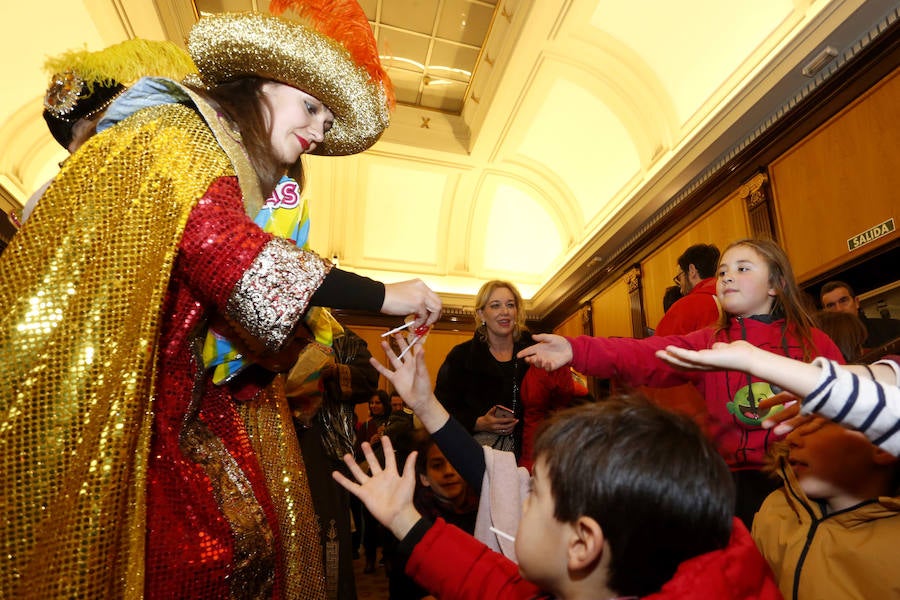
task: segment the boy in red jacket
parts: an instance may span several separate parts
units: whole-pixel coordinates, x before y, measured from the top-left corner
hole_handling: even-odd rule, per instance
[[[398,472],[388,437],[384,439],[386,463],[382,469],[367,444],[362,447],[372,469],[371,476],[364,474],[352,459],[345,459],[358,484],[335,472],[334,478],[363,501],[375,517],[396,535],[409,554],[406,573],[443,600],[467,598],[620,598],[624,597],[738,599],[776,599],[781,597],[768,568],[742,524],[733,517],[734,488],[726,465],[692,421],[636,399],[620,399],[568,409],[555,415],[540,432],[535,447],[536,462],[531,490],[514,540],[518,565],[441,520],[431,523],[413,508],[414,454],[408,458],[402,475]]]

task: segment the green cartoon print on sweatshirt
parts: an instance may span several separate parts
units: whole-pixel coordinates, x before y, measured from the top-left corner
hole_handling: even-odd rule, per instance
[[[764,419],[782,410],[784,406],[778,405],[768,410],[764,414],[760,414],[758,407],[759,402],[783,391],[777,386],[773,386],[766,382],[754,382],[741,388],[735,393],[734,400],[726,404],[727,411],[741,422],[749,425],[760,426]]]

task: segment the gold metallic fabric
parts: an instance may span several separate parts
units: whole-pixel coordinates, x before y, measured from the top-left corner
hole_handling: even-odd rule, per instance
[[[325,598],[326,583],[322,558],[318,518],[315,511],[307,479],[308,475],[285,398],[283,376],[279,375],[274,382],[250,402],[238,405],[256,454],[265,473],[266,480],[278,517],[284,551],[285,598],[312,600]]]
[[[234,171],[197,112],[179,104],[144,109],[115,128],[94,137],[65,165],[31,217],[0,258],[0,579],[0,598],[127,598],[143,596],[146,472],[152,421],[155,356],[160,314],[180,236],[191,209],[213,179]]]

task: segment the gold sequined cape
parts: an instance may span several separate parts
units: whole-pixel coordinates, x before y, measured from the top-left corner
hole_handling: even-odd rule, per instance
[[[180,237],[192,207],[215,178],[245,171],[233,165],[195,109],[174,104],[145,109],[108,131],[91,139],[63,168],[46,193],[38,209],[0,257],[0,549],[0,598],[121,597],[143,597],[148,450],[152,427],[156,355],[160,314]],[[296,438],[283,441],[296,449]]]

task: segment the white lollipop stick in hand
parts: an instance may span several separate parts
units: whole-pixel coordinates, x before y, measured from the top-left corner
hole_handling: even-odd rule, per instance
[[[409,321],[400,326],[390,330],[382,334],[381,333],[381,337],[386,337],[393,334],[408,328],[414,324],[414,321]]]
[[[411,347],[417,343],[421,339],[423,339],[430,329],[430,327],[423,325],[416,328],[415,333],[413,337],[408,343],[406,347],[402,351],[398,357],[398,359],[402,359],[405,354],[409,351]]]

